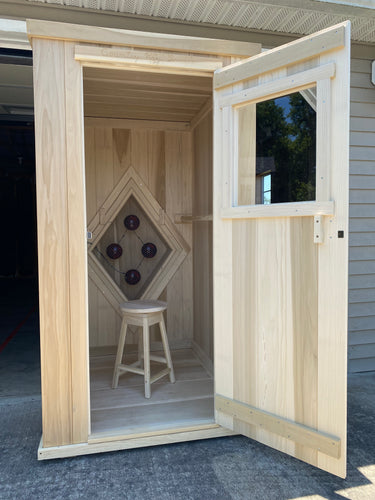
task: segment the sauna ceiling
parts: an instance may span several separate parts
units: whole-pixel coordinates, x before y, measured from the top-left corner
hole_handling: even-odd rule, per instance
[[[165,121],[190,122],[211,97],[212,93],[212,79],[208,77],[177,75],[110,69],[93,68],[84,68],[84,112],[86,117],[96,117],[157,120]]]

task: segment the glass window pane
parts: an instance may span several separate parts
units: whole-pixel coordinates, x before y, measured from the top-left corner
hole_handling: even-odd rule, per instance
[[[271,189],[271,175],[269,174],[264,176],[263,187],[264,192],[270,191]]]
[[[271,202],[271,193],[269,192],[265,193],[264,192],[263,203],[264,204],[270,204]]]
[[[244,205],[307,201],[315,200],[316,168],[316,86],[308,89],[281,97],[241,107],[238,111],[238,127],[239,133],[237,175],[238,179],[237,196],[237,205]],[[266,195],[269,190],[270,194]]]
[[[298,92],[275,99],[262,102],[256,104],[256,186],[260,177],[263,182],[263,190],[256,189],[256,203],[272,203],[293,202],[315,200],[316,170],[316,113],[312,106],[314,102],[315,88],[312,88],[305,96]],[[270,196],[265,192],[271,189]]]

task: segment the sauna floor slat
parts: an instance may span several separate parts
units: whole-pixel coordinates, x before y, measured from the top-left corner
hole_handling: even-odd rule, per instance
[[[213,380],[191,350],[185,349],[171,352],[175,371],[176,383],[172,385],[167,376],[151,385],[151,399],[145,399],[144,392],[143,376],[128,373],[120,376],[118,389],[111,389],[114,356],[105,356],[92,360],[90,373],[91,381],[91,421],[92,433],[121,432],[125,434],[130,434],[142,432],[157,431],[170,428],[204,424],[213,422],[214,417],[213,396]],[[155,373],[165,366],[152,361],[151,371]],[[133,362],[133,357],[129,356],[125,362]]]

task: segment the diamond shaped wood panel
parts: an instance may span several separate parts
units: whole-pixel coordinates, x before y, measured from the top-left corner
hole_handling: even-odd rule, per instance
[[[92,233],[92,238],[88,243],[89,276],[118,313],[119,304],[125,301],[143,298],[154,299],[158,298],[188,254],[190,248],[133,167],[130,167],[88,225],[88,231]],[[132,225],[125,225],[125,219],[131,215],[135,216],[139,223]],[[138,271],[129,276],[129,271]],[[152,242],[151,248],[146,246]]]

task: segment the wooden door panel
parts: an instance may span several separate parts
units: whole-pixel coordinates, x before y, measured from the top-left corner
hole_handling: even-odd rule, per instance
[[[216,419],[220,424],[342,477],[346,475],[346,375],[348,220],[348,158],[350,46],[350,22],[342,24],[220,70],[215,74],[214,119],[214,276]],[[316,199],[312,201],[255,205],[255,103],[316,87],[317,128],[316,165]]]

